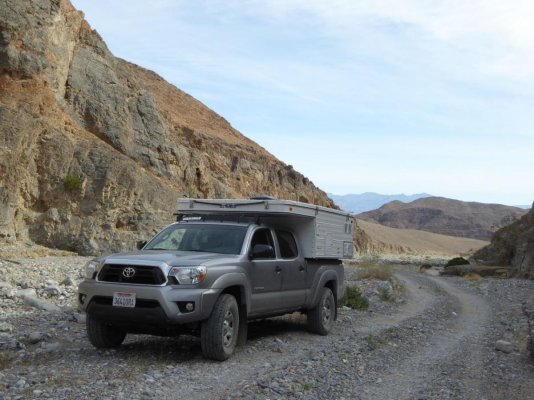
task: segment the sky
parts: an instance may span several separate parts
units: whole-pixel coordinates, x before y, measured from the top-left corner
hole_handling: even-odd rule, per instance
[[[426,193],[468,201],[528,206],[534,199],[534,5],[531,0],[328,0],[128,0],[72,0],[115,55],[154,71],[170,82],[193,96],[224,117],[239,131],[306,176],[321,189],[336,194],[375,192],[386,194]]]

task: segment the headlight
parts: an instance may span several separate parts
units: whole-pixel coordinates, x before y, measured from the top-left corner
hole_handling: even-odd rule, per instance
[[[199,266],[195,267],[172,267],[169,272],[169,277],[174,277],[179,284],[197,284],[201,282],[205,279],[206,273],[206,268],[203,266]]]
[[[92,260],[85,264],[85,278],[88,279],[94,279],[95,273],[97,270],[99,263],[96,261]]]

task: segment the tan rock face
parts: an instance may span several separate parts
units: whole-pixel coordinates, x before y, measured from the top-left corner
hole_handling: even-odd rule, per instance
[[[511,265],[519,275],[534,279],[534,204],[528,213],[513,223],[497,231],[494,235],[490,244],[477,252],[474,257],[478,262],[493,265]]]
[[[176,199],[184,195],[195,197],[243,198],[263,194],[329,206],[333,205],[326,195],[302,175],[232,128],[228,122],[199,102],[153,73],[114,57],[96,32],[92,31],[79,12],[66,0],[44,0],[34,1],[4,0],[0,13],[0,238],[11,240],[28,238],[44,245],[73,249],[83,253],[103,252],[132,248],[135,240],[145,238],[172,220]]]

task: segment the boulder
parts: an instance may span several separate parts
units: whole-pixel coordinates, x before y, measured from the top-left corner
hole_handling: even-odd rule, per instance
[[[495,345],[495,349],[505,353],[511,353],[513,350],[514,352],[514,345],[511,343],[507,341],[503,340],[498,340]]]
[[[42,299],[32,296],[24,296],[23,298],[25,303],[36,308],[50,312],[58,312],[62,310],[59,307],[54,304]]]

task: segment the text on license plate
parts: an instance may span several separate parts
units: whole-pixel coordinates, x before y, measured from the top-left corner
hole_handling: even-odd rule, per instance
[[[136,294],[134,293],[118,292],[114,292],[113,297],[113,301],[112,305],[114,306],[123,307],[135,307],[136,299]]]

